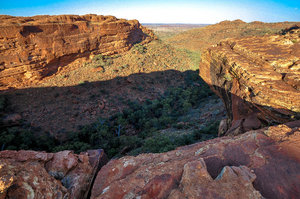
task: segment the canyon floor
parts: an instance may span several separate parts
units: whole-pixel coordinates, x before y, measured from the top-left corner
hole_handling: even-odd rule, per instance
[[[154,107],[152,112],[156,111],[158,115],[149,114],[141,116],[158,126],[145,136],[155,140],[159,138],[158,134],[163,133],[170,144],[166,149],[153,148],[146,151],[159,152],[172,149],[178,145],[169,139],[176,134],[181,139],[187,139],[186,143],[193,143],[198,139],[182,137],[187,134],[191,136],[195,131],[199,131],[209,125],[214,124],[214,128],[205,139],[209,139],[216,136],[215,132],[219,121],[224,118],[226,114],[222,103],[199,77],[198,65],[200,60],[200,54],[186,49],[178,49],[166,43],[164,38],[159,35],[167,30],[176,34],[199,26],[181,26],[176,29],[172,26],[156,33],[160,38],[144,45],[137,44],[130,51],[115,55],[96,57],[91,59],[77,60],[59,69],[41,80],[31,82],[15,88],[11,87],[1,93],[6,114],[6,134],[14,134],[14,142],[5,146],[4,149],[29,149],[35,145],[28,142],[22,146],[16,143],[23,143],[20,131],[26,131],[33,140],[36,135],[42,139],[54,137],[55,141],[51,140],[49,146],[39,146],[34,149],[53,150],[53,145],[57,145],[58,139],[69,143],[67,135],[81,131],[86,126],[93,125],[101,120],[113,123],[110,131],[114,132],[121,124],[121,133],[126,139],[141,134],[141,127],[137,126],[136,122],[126,122],[139,114],[132,104],[142,105],[141,109],[147,109],[150,101]],[[78,147],[65,143],[63,148],[59,147],[54,149],[55,152],[64,149],[72,149],[78,152],[95,146],[89,143],[80,143]],[[125,154],[132,150],[128,148],[131,143],[125,143],[116,150],[110,153],[110,157],[117,154]],[[127,121],[122,123],[114,118],[120,114]],[[124,116],[124,110],[132,111],[133,116]],[[109,136],[105,140],[113,139]],[[107,149],[111,147],[99,146]],[[174,114],[169,117],[170,113]]]

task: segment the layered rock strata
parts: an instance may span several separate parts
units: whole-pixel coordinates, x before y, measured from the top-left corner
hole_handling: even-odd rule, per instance
[[[105,164],[107,160],[103,150],[91,150],[77,155],[70,151],[63,151],[56,153],[51,153],[31,151],[0,151],[0,198],[16,198],[20,199],[25,198],[37,199],[42,198],[87,198],[95,176],[101,166]]]
[[[261,198],[262,196],[266,198],[292,198],[296,199],[300,194],[300,185],[299,181],[300,165],[300,159],[298,153],[300,149],[300,121],[296,121],[285,125],[274,126],[254,131],[250,131],[244,134],[234,137],[223,137],[187,146],[181,147],[173,151],[160,154],[142,154],[136,157],[127,156],[116,160],[112,160],[100,170],[94,183],[91,199],[118,198],[220,198]]]
[[[143,26],[136,20],[132,20],[118,19],[112,16],[90,15],[79,16],[77,15],[39,16],[29,17],[15,17],[2,15],[0,18],[0,80],[2,85],[13,85],[17,82],[21,83],[30,80],[38,79],[48,74],[56,72],[58,68],[64,66],[78,58],[84,57],[88,57],[92,54],[104,54],[109,55],[123,52],[129,50],[132,45],[140,42],[145,43],[150,41],[154,38],[154,34]]]
[[[229,121],[223,122],[223,126],[220,133],[231,134],[239,134],[254,129],[295,120],[300,119],[300,30],[297,26],[285,31],[283,35],[272,35],[249,37],[241,39],[228,39],[221,42],[216,46],[212,47],[203,53],[200,65],[200,75],[222,99],[226,107],[228,115]]]

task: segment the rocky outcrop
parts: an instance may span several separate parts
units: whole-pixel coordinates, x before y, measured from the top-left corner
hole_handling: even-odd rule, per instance
[[[129,50],[132,45],[139,42],[145,43],[150,41],[154,38],[154,34],[143,26],[136,20],[132,20],[118,19],[112,16],[90,15],[79,16],[75,15],[41,16],[27,17],[15,17],[2,15],[0,18],[0,79],[2,86],[7,85],[14,86],[16,82],[20,83],[31,80],[38,79],[48,74],[56,72],[58,68],[64,66],[78,58],[87,58],[92,54],[104,54],[108,55],[123,52]]]
[[[261,195],[266,198],[292,198],[296,199],[300,194],[299,174],[300,172],[300,159],[298,153],[300,149],[300,121],[295,122],[248,132],[244,134],[234,137],[223,137],[191,145],[178,148],[176,150],[160,154],[143,154],[136,157],[127,156],[116,160],[112,160],[100,170],[94,184],[91,197],[92,199],[105,198],[261,198]]]
[[[249,37],[241,39],[228,39],[221,42],[216,46],[212,47],[203,53],[200,65],[200,75],[222,99],[226,107],[228,115],[228,122],[223,121],[223,125],[220,129],[220,133],[231,134],[239,134],[254,129],[258,129],[264,126],[279,124],[295,120],[300,119],[300,30],[297,26],[289,30],[284,31],[282,35],[268,35],[260,37]]]
[[[300,26],[300,22],[287,22],[269,23],[265,23],[256,21],[249,23],[239,20],[230,21],[226,20],[219,23],[189,30],[183,32],[175,35],[167,39],[167,41],[178,48],[185,48],[189,50],[201,52],[201,53],[212,45],[218,44],[221,40],[228,38],[240,38],[252,36],[261,36],[267,34],[273,34],[278,32],[284,29],[296,25]]]
[[[89,194],[89,191],[94,179],[94,177],[102,165],[106,164],[106,156],[102,150],[91,150],[77,155],[70,151],[63,151],[56,153],[52,153],[29,151],[0,151],[0,198],[27,198],[36,199],[45,197],[46,198],[87,198]]]

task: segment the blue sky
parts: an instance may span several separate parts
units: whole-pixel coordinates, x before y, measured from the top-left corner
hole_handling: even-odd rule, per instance
[[[184,1],[180,0],[138,0],[77,0],[47,0],[9,0],[0,0],[0,14],[4,14],[16,16],[27,16],[49,14],[49,15],[66,14],[87,14],[89,13],[107,15],[113,15],[119,18],[132,19],[137,19],[143,23],[216,23],[225,20],[241,19],[247,22],[254,21],[274,22],[283,21],[300,21],[300,0],[266,0],[262,1],[258,0],[187,0]]]

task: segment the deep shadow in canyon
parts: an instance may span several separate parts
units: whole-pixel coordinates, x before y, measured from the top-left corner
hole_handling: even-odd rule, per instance
[[[107,81],[89,82],[83,82],[77,86],[12,89],[1,92],[1,97],[6,99],[5,111],[2,115],[2,130],[1,143],[2,149],[29,149],[49,151],[51,147],[64,145],[63,149],[58,147],[55,151],[72,149],[78,152],[92,148],[99,148],[110,149],[110,145],[118,149],[121,154],[126,154],[133,149],[145,146],[144,140],[150,137],[147,142],[146,147],[143,151],[149,152],[161,152],[170,150],[177,146],[193,143],[197,140],[202,140],[210,139],[216,136],[218,123],[225,115],[223,104],[199,76],[197,71],[188,71],[182,72],[174,70],[167,70],[157,72],[133,74],[126,77],[118,77]],[[115,155],[117,151],[109,151],[109,157]],[[201,136],[204,127],[207,132],[205,136]],[[10,148],[8,139],[14,146]],[[142,151],[136,151],[132,154],[138,154]],[[39,145],[47,141],[47,145]],[[127,146],[134,144],[133,148]],[[160,139],[160,144],[155,143]],[[125,145],[120,149],[119,145]],[[68,144],[71,139],[72,145]]]
[[[78,152],[93,148],[104,148],[110,157],[122,155],[134,155],[144,152],[162,152],[174,149],[178,146],[186,145],[217,137],[219,121],[226,118],[226,107],[229,120],[223,129],[231,134],[237,134],[271,125],[279,124],[281,122],[267,123],[260,118],[255,117],[259,112],[257,104],[252,104],[232,94],[229,94],[222,88],[213,85],[213,89],[221,93],[226,105],[225,107],[219,98],[213,93],[208,85],[202,80],[197,71],[189,71],[181,72],[173,70],[134,74],[126,77],[118,77],[107,81],[85,82],[75,86],[61,87],[52,87],[17,89],[11,89],[1,93],[1,97],[7,102],[2,113],[1,149],[28,149],[54,151],[70,149]],[[232,99],[246,107],[240,118],[232,121]],[[273,107],[262,107],[267,110]]]
[[[4,128],[12,128],[8,125],[31,128],[37,136],[33,138],[43,142],[38,137],[38,133],[44,133],[43,127],[39,127],[37,121],[35,126],[30,119],[40,114],[38,119],[51,126],[55,124],[59,132],[48,132],[49,137],[53,135],[61,139],[68,134],[68,130],[59,129],[65,125],[75,124],[72,136],[79,134],[78,138],[69,141],[76,144],[80,140],[87,144],[91,135],[104,131],[97,132],[97,127],[89,124],[95,122],[102,123],[102,127],[107,128],[110,135],[104,139],[111,139],[111,142],[101,143],[92,146],[102,148],[106,145],[106,149],[119,150],[118,155],[110,150],[109,157],[116,158],[125,155],[134,155],[151,151],[143,151],[150,145],[162,148],[169,144],[168,140],[155,139],[159,136],[166,139],[166,135],[162,134],[163,129],[156,129],[159,133],[150,132],[146,135],[141,137],[134,135],[134,129],[129,129],[124,135],[118,136],[118,124],[111,126],[111,124],[98,119],[112,116],[116,113],[126,113],[125,109],[131,106],[129,102],[138,102],[134,105],[137,112],[144,109],[140,104],[147,103],[147,99],[155,100],[163,97],[168,88],[180,88],[184,90],[194,89],[204,91],[195,93],[204,97],[194,102],[200,103],[190,107],[189,111],[182,113],[188,119],[199,116],[192,123],[202,122],[203,127],[189,133],[189,129],[197,127],[178,120],[174,126],[167,124],[164,128],[169,129],[165,133],[176,142],[181,142],[180,145],[189,145],[181,149],[187,150],[193,147],[192,143],[199,142],[216,137],[217,129],[210,126],[212,121],[223,119],[225,112],[224,105],[220,106],[218,97],[212,93],[209,87],[199,76],[197,71],[191,71],[181,72],[172,70],[158,72],[133,74],[126,77],[118,77],[108,81],[84,82],[79,85],[67,87],[49,87],[41,88],[13,89],[0,93],[8,99],[7,115],[15,113],[22,115],[23,122],[19,121],[15,123],[6,123]],[[298,163],[279,153],[273,161],[253,170],[259,179],[253,182],[254,187],[266,197],[273,197],[276,190],[272,189],[273,184],[263,183],[272,179],[275,183],[280,182],[282,176],[291,173],[296,173],[299,168]],[[250,155],[245,153],[243,144],[227,146],[222,156],[213,156],[209,153],[203,155],[209,173],[214,179],[219,174],[224,166],[232,166],[251,165]],[[270,124],[258,118],[261,124],[252,126],[246,125],[249,129],[245,129],[245,124],[248,120],[247,116],[260,111],[256,107],[266,109],[273,109],[272,107],[262,106],[248,102],[235,95],[227,93],[224,89],[213,85],[213,89],[218,91],[227,104],[228,116],[230,116],[231,105],[234,101],[242,104],[245,109],[239,123],[240,132],[258,129],[272,125],[279,124],[280,122]],[[81,127],[76,127],[76,121],[68,120],[71,111],[85,110],[78,117],[79,121],[90,114],[90,118],[85,120]],[[280,186],[286,190],[291,190],[291,195],[298,195],[297,185],[291,188],[284,184]],[[300,126],[296,121],[285,125],[291,128]],[[268,149],[267,143],[264,153],[273,154],[273,148]],[[54,145],[64,145],[68,148],[68,141],[54,143]],[[26,118],[23,114],[32,107],[32,112]],[[283,172],[280,176],[273,174],[279,170]],[[79,109],[88,104],[91,109]],[[193,115],[193,111],[204,111],[199,114]],[[6,149],[7,145],[0,143],[2,148]],[[28,142],[32,141],[28,137],[23,139]],[[284,167],[279,165],[289,165],[288,170]],[[95,120],[91,119],[95,110]],[[1,138],[3,143],[3,131],[1,132]],[[163,150],[172,150],[175,146]],[[137,114],[141,119],[145,116]],[[88,127],[82,132],[83,126]],[[137,133],[143,132],[136,128]],[[128,128],[133,124],[129,122]],[[211,109],[205,109],[208,105]],[[145,128],[142,124],[139,128]],[[114,145],[120,145],[119,149]],[[133,149],[127,146],[134,146]],[[124,99],[119,99],[120,95]],[[136,120],[138,125],[140,120]],[[186,136],[182,135],[184,131]],[[120,109],[114,108],[119,106]],[[163,106],[161,111],[164,112]],[[296,117],[294,120],[300,119]]]

